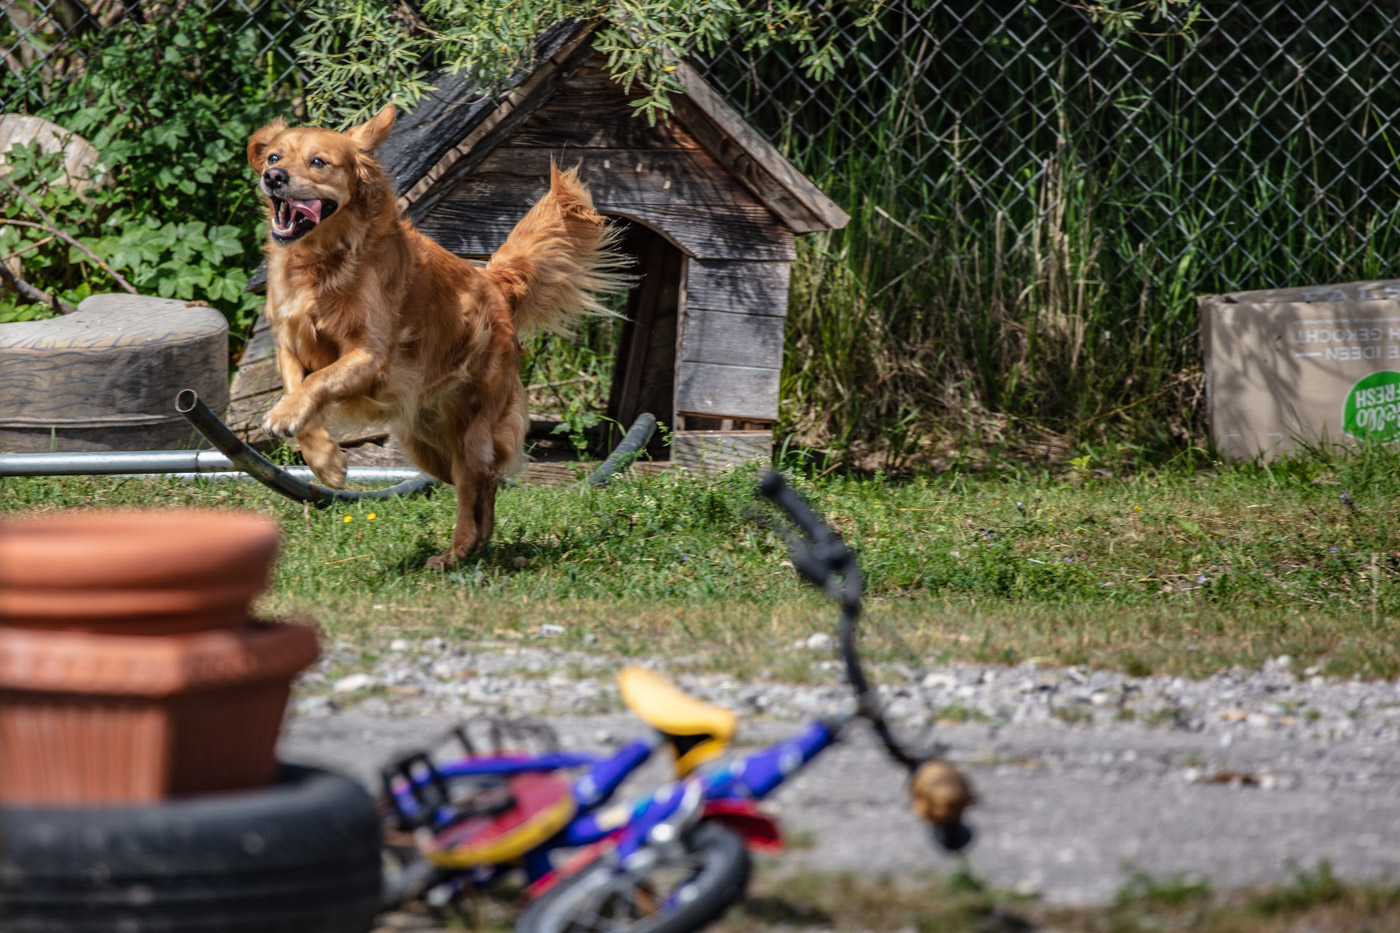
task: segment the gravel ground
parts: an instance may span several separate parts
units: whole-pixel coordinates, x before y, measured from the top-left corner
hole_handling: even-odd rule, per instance
[[[1160,878],[1183,874],[1221,888],[1288,879],[1326,859],[1339,877],[1359,882],[1400,877],[1400,683],[1329,680],[1281,656],[1259,671],[1232,671],[1199,681],[1069,669],[956,665],[916,672],[883,670],[889,713],[914,735],[935,734],[972,779],[983,802],[971,814],[978,836],[968,856],[972,872],[997,885],[1065,904],[1104,903],[1138,870]],[[301,683],[282,745],[283,757],[337,767],[369,782],[391,753],[430,741],[465,716],[485,712],[548,717],[570,747],[596,748],[624,740],[639,727],[621,708],[611,677],[617,660],[550,648],[550,630],[524,644],[448,644],[442,640],[396,641],[373,660],[339,645]],[[773,807],[799,845],[783,857],[783,866],[898,876],[952,868],[908,815],[900,775],[860,727],[775,796]],[[775,739],[806,718],[845,708],[850,699],[823,635],[800,647],[813,653],[813,685],[741,683],[720,674],[672,674],[693,695],[740,711],[744,742]],[[664,775],[655,769],[636,778],[640,784]]]

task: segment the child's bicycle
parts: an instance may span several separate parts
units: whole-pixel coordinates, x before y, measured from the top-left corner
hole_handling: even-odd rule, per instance
[[[561,752],[549,729],[520,723],[488,722],[487,746],[464,730],[455,734],[463,754],[440,765],[420,751],[385,768],[386,849],[401,863],[385,890],[388,907],[419,899],[444,906],[523,871],[527,904],[517,923],[518,933],[688,933],[709,923],[744,896],[750,870],[748,851],[781,848],[779,826],[756,805],[835,741],[858,718],[871,724],[890,756],[910,771],[914,812],[931,824],[936,840],[948,850],[962,849],[972,837],[961,816],[975,799],[964,777],[940,758],[916,756],[897,739],[862,668],[856,645],[856,624],[861,610],[862,578],[851,552],[777,472],[767,475],[759,489],[797,525],[801,534],[788,537],[795,570],[840,603],[839,640],[847,680],[855,691],[855,710],[816,720],[776,745],[701,768],[723,752],[737,725],[734,713],[691,698],[644,668],[628,667],[619,677],[624,702],[656,732],[607,755]],[[608,806],[617,788],[662,744],[672,749],[677,779],[640,799]]]

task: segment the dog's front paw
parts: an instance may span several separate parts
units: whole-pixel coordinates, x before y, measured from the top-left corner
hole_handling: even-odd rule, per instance
[[[271,436],[284,439],[295,437],[304,430],[312,414],[312,407],[305,395],[293,394],[284,397],[270,410],[263,420],[262,427],[265,433]]]

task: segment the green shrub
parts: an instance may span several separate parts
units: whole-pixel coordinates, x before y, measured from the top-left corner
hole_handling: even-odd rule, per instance
[[[290,103],[260,74],[257,31],[230,32],[194,4],[167,19],[149,24],[126,23],[91,56],[87,70],[48,101],[38,114],[91,141],[98,150],[106,185],[80,194],[63,185],[59,159],[30,147],[11,151],[9,179],[25,196],[4,188],[5,217],[41,225],[35,228],[0,223],[0,256],[19,254],[25,280],[71,304],[94,292],[121,290],[114,278],[88,255],[44,228],[56,228],[76,239],[144,294],[209,302],[229,319],[233,334],[243,334],[261,300],[242,291],[260,260],[261,211],[243,159],[246,140],[255,128],[290,109]],[[49,309],[0,295],[0,322],[50,315]]]

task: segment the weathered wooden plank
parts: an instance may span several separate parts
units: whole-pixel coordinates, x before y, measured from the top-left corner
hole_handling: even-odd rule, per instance
[[[231,391],[231,398],[239,399],[259,395],[272,391],[280,391],[282,387],[280,373],[277,367],[275,358],[270,349],[255,360],[249,360],[245,353],[245,360],[237,370]]]
[[[716,472],[755,461],[766,463],[772,459],[772,433],[767,431],[753,432],[678,433],[674,436],[671,452],[672,463],[679,467],[705,472]]]
[[[417,468],[397,441],[387,436],[341,442],[346,454],[347,466],[392,467],[408,467]]]
[[[778,414],[780,372],[775,368],[763,368],[704,362],[680,361],[677,367],[676,412],[682,413],[755,420],[774,421]]]
[[[666,149],[679,148],[698,149],[700,144],[675,120],[662,120],[653,126],[637,115],[631,105],[640,95],[627,93],[606,74],[604,57],[595,53],[569,76],[554,93],[509,139],[509,146],[518,147],[551,148],[558,150],[577,148]],[[567,162],[570,153],[562,152],[561,160]]]
[[[254,446],[264,446],[271,443],[272,439],[262,432],[260,425],[262,419],[281,397],[280,383],[277,388],[258,394],[250,394],[231,399],[224,421],[235,434]]]
[[[400,115],[393,134],[377,151],[377,156],[393,178],[396,193],[402,196],[482,123],[492,116],[497,109],[496,102],[473,87],[472,76],[465,72],[453,76],[439,73],[428,80],[437,86],[415,108]],[[561,24],[543,31],[536,43],[536,66],[516,76],[513,83],[522,86],[552,70],[561,55],[583,44],[591,30],[576,24]]]
[[[252,331],[239,356],[241,366],[246,361],[250,362],[262,359],[272,353],[273,345],[273,337],[269,321],[264,313],[259,313]]]
[[[781,369],[785,319],[779,316],[710,311],[687,306],[683,315],[680,344],[680,359],[684,361],[718,363],[768,369]]]
[[[458,132],[448,141],[449,147],[409,188],[399,188],[398,208],[414,221],[423,216],[463,178],[467,176],[551,97],[572,71],[586,61],[592,50],[585,42],[587,32],[578,32],[569,40],[560,44],[551,57],[543,61],[529,77],[488,113],[473,122],[469,132]]]
[[[689,263],[686,281],[686,306],[692,309],[786,316],[792,262],[764,262],[696,260]]]
[[[255,446],[266,446],[273,440],[261,431],[261,419],[280,397],[282,383],[275,361],[273,336],[265,313],[260,313],[250,337],[241,354],[230,388],[230,401],[225,420],[234,433]]]
[[[843,228],[849,221],[849,215],[827,196],[751,126],[690,66],[680,62],[674,74],[687,92],[675,100],[677,117],[694,136],[757,195],[796,233]]]
[[[600,211],[637,220],[666,236],[694,258],[717,259],[788,260],[796,258],[793,237],[762,204],[740,186],[711,157],[697,150],[643,151],[580,148],[582,178],[589,183]],[[494,253],[532,202],[545,194],[550,162],[556,154],[547,150],[504,148],[497,150],[418,221],[421,229],[452,251],[466,256]]]

